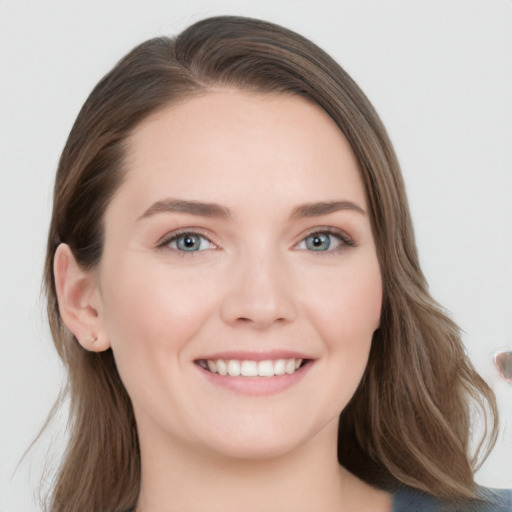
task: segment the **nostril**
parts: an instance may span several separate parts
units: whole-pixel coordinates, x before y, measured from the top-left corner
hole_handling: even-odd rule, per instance
[[[501,351],[496,353],[494,357],[494,361],[498,371],[505,381],[512,382],[512,351]]]

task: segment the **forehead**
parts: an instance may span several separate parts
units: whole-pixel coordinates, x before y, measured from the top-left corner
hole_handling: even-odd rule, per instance
[[[333,120],[318,106],[300,96],[277,94],[257,94],[234,90],[220,90],[192,97],[170,106],[150,116],[137,127],[128,141],[128,149],[125,162],[127,174],[120,193],[136,192],[140,202],[148,202],[159,194],[224,203],[228,205],[243,193],[247,196],[243,200],[280,189],[282,202],[295,201],[337,200],[342,195],[350,195],[364,204],[365,196],[355,158],[347,141]]]

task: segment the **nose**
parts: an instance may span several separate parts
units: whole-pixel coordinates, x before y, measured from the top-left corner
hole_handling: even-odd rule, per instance
[[[286,324],[295,320],[297,312],[296,304],[294,300],[292,280],[278,257],[257,256],[236,262],[230,269],[220,313],[224,322],[233,325],[245,325],[253,328],[262,329],[281,324]]]

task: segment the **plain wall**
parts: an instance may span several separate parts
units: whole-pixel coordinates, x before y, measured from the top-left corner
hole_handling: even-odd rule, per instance
[[[58,452],[64,438],[65,421],[61,417],[12,474],[22,455],[42,426],[62,383],[63,374],[48,334],[40,288],[54,172],[68,133],[82,103],[101,76],[134,45],[153,36],[174,34],[198,19],[217,14],[240,14],[274,21],[302,33],[330,52],[363,88],[386,124],[402,165],[414,219],[421,260],[435,298],[449,310],[465,332],[464,340],[474,364],[497,393],[504,426],[498,447],[478,474],[480,484],[512,488],[512,386],[499,378],[491,360],[496,349],[512,348],[512,93],[512,2],[508,0],[364,0],[312,1],[102,0],[72,1],[0,0],[0,493],[1,512],[28,512],[40,510],[33,499],[44,457]]]

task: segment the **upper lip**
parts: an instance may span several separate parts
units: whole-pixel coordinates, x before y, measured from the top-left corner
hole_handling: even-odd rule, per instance
[[[285,359],[312,359],[312,357],[300,352],[293,350],[287,350],[275,349],[277,350],[263,351],[227,351],[217,352],[195,359],[198,360],[241,360],[259,361]]]

